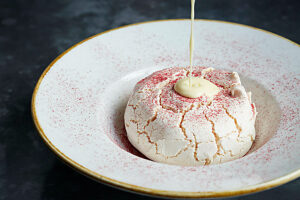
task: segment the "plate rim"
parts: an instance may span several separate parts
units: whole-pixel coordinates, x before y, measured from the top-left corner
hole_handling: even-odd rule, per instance
[[[58,56],[48,65],[39,78],[37,82],[33,91],[31,102],[31,112],[34,123],[37,130],[39,134],[43,141],[48,147],[52,151],[63,161],[72,168],[82,174],[96,181],[104,183],[108,185],[122,189],[128,190],[134,192],[156,196],[166,197],[181,198],[205,198],[224,197],[235,196],[253,193],[272,188],[286,183],[300,177],[300,168],[292,172],[280,177],[271,180],[266,182],[250,186],[239,188],[234,190],[230,190],[203,192],[194,192],[172,191],[153,189],[135,185],[130,184],[123,182],[104,176],[89,169],[81,165],[70,158],[60,151],[48,138],[44,132],[38,120],[35,107],[36,99],[36,95],[39,89],[40,85],[47,73],[56,62],[66,54],[74,48],[83,43],[93,38],[116,30],[147,23],[152,23],[174,21],[188,21],[191,19],[164,19],[162,20],[157,20],[147,21],[136,23],[126,25],[107,30],[103,32],[93,35],[81,41],[70,47]],[[248,28],[258,30],[285,40],[299,47],[300,45],[284,37],[274,33],[262,29],[247,25],[231,22],[219,20],[205,19],[195,19],[195,21],[202,21],[218,23],[222,23],[245,27]]]

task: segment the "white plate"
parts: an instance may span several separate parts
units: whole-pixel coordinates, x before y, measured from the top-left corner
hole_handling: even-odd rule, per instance
[[[253,98],[259,113],[256,125],[257,140],[250,153],[240,159],[223,164],[199,167],[183,167],[157,163],[146,159],[132,148],[127,139],[123,121],[124,109],[133,86],[138,80],[158,69],[168,67],[188,65],[189,20],[163,20],[165,21],[147,22],[123,27],[93,36],[72,47],[53,61],[44,72],[38,82],[33,95],[32,106],[33,118],[41,136],[49,147],[61,158],[73,167],[91,178],[116,186],[130,190],[148,194],[172,197],[210,197],[231,196],[259,191],[282,184],[300,176],[300,133],[299,107],[300,67],[300,49],[297,44],[272,33],[242,25],[218,21],[200,20],[195,21],[195,64],[240,72],[247,89],[253,91]]]

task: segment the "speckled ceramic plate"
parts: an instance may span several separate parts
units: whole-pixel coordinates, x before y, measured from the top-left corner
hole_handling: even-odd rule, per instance
[[[154,195],[172,197],[215,197],[239,195],[259,191],[285,183],[300,176],[300,125],[299,121],[300,95],[300,49],[298,45],[275,34],[246,26],[219,21],[199,20],[195,21],[195,64],[209,67],[220,68],[239,72],[247,89],[253,92],[253,100],[257,106],[258,114],[256,126],[257,138],[253,147],[247,155],[240,159],[223,164],[199,167],[183,167],[157,163],[146,159],[135,150],[127,140],[123,119],[124,110],[131,90],[137,81],[156,70],[168,67],[188,65],[189,20],[166,20],[132,25],[105,32],[89,38],[70,48],[51,63],[39,79],[33,95],[32,110],[34,121],[41,136],[49,147],[63,160],[82,173],[96,180],[115,186],[133,191]]]

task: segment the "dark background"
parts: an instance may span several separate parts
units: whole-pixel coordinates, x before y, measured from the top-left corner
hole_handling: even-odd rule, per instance
[[[123,25],[138,22],[158,19],[175,18],[188,18],[190,14],[190,0],[184,0],[50,0],[0,0],[0,200],[41,199],[136,199],[153,199],[118,190],[93,181],[77,173],[57,159],[41,140],[32,122],[30,111],[30,103],[33,89],[39,77],[48,64],[57,56],[72,45],[94,34]],[[201,18],[225,20],[250,25],[276,33],[300,43],[300,1],[294,0],[196,0],[196,17]],[[248,196],[233,198],[250,200],[265,199],[300,199],[300,178],[280,187]]]

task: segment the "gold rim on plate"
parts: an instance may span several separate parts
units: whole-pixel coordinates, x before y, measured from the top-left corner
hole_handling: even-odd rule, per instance
[[[52,66],[63,56],[71,50],[77,46],[93,38],[109,32],[128,27],[143,24],[156,22],[169,21],[176,21],[191,20],[189,19],[168,19],[166,20],[161,20],[149,21],[126,25],[105,31],[87,38],[69,48],[61,54],[54,60],[50,64],[44,71],[40,77],[34,89],[32,97],[31,108],[33,120],[36,127],[40,135],[48,147],[61,159],[72,168],[94,180],[99,181],[118,188],[122,188],[128,190],[139,193],[142,193],[150,195],[166,197],[183,198],[202,198],[223,197],[234,196],[262,191],[283,184],[300,177],[300,169],[290,173],[278,178],[271,180],[267,182],[247,187],[241,188],[235,190],[231,190],[203,192],[192,192],[172,191],[160,190],[148,188],[143,187],[130,184],[109,178],[90,170],[85,167],[74,161],[63,153],[51,143],[52,142],[48,139],[38,121],[35,108],[36,95],[40,85],[43,79]],[[249,28],[261,31],[283,39],[299,47],[300,45],[288,39],[274,33],[250,26],[231,22],[217,20],[201,19],[194,19],[200,21],[207,21],[211,22],[231,24],[235,25]]]

